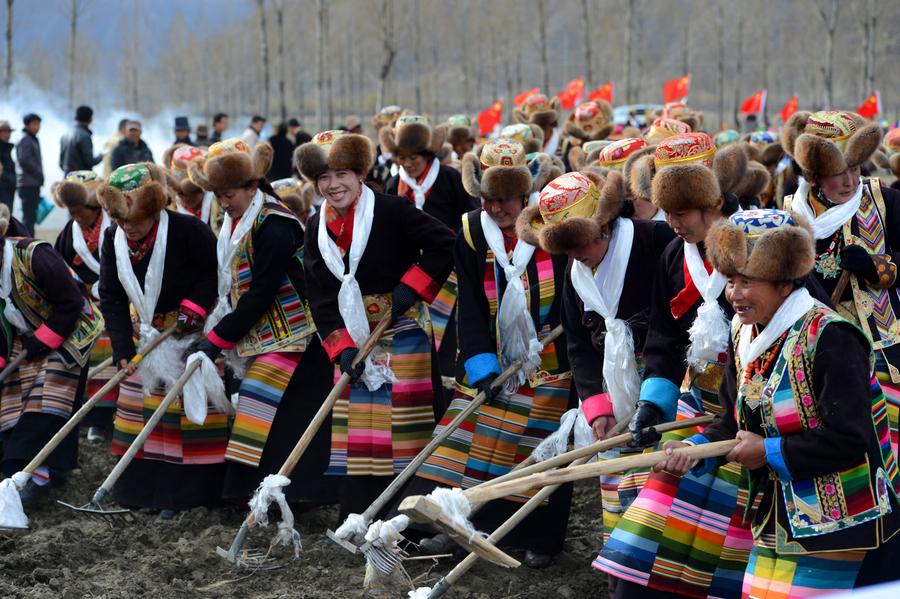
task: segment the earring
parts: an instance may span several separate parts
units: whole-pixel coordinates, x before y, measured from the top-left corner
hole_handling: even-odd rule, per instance
[[[600,236],[600,240],[602,240],[604,241],[609,239],[610,237],[608,234],[604,233],[603,232]]]

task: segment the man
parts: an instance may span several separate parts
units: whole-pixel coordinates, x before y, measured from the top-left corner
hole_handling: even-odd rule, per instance
[[[16,171],[15,164],[12,157],[12,151],[14,146],[9,140],[13,130],[8,121],[4,120],[0,122],[0,203],[4,204],[12,211],[16,186]]]
[[[191,131],[188,119],[186,116],[177,116],[175,119],[175,128],[174,126],[175,139],[174,143],[176,144],[180,143],[193,146],[197,145],[191,140],[190,135]]]
[[[200,124],[202,125],[198,125],[196,132],[195,141],[198,146],[206,146],[210,145],[209,136],[209,132],[208,127],[204,124]]]
[[[298,119],[292,117],[288,122],[288,134],[296,147],[312,140],[312,136],[308,132],[303,131],[302,126]]]
[[[24,134],[16,147],[17,155],[17,160],[20,170],[18,181],[19,195],[22,201],[24,224],[30,236],[34,237],[34,227],[36,219],[37,208],[40,198],[40,189],[44,181],[40,144],[36,136],[41,126],[41,119],[38,115],[31,113],[24,116]]]
[[[108,177],[114,168],[111,165],[112,152],[125,137],[126,133],[126,128],[130,119],[124,118],[119,121],[116,132],[104,143],[103,148],[104,156],[102,162],[103,177]]]
[[[254,114],[248,127],[241,136],[242,141],[246,143],[252,151],[260,141],[260,136],[266,122],[266,118]]]
[[[350,115],[345,118],[342,129],[350,133],[358,134],[362,134],[363,132],[362,126],[360,118],[356,115]]]
[[[77,108],[75,118],[76,123],[74,128],[63,136],[60,143],[60,152],[59,165],[63,173],[82,170],[92,170],[94,166],[101,162],[103,154],[93,155],[92,132],[89,127],[92,121],[93,115],[92,107],[82,105]]]
[[[110,160],[111,168],[115,170],[124,165],[142,162],[153,162],[153,156],[151,151],[147,144],[141,139],[142,129],[141,123],[137,121],[128,121],[126,128],[126,135],[114,149]]]
[[[273,181],[291,177],[292,175],[292,166],[293,154],[295,147],[292,136],[289,133],[290,125],[282,123],[278,125],[275,134],[269,137],[268,141],[273,150],[273,159],[267,174],[268,180]]]
[[[208,141],[210,145],[214,143],[222,140],[223,136],[227,130],[229,125],[228,115],[220,112],[214,115],[213,120],[213,132]]]

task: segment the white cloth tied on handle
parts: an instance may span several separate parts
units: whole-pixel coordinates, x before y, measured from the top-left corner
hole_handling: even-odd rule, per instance
[[[300,533],[294,527],[294,517],[282,489],[292,483],[288,477],[278,474],[270,474],[265,477],[255,492],[249,503],[250,509],[256,523],[262,528],[266,528],[269,522],[268,517],[268,509],[273,501],[278,504],[281,514],[281,521],[277,524],[278,531],[272,542],[293,547],[295,558],[299,556],[302,546]]]
[[[448,520],[459,528],[465,531],[468,535],[468,541],[471,542],[476,536],[487,537],[485,533],[476,530],[473,525],[468,519],[471,514],[472,506],[462,489],[458,488],[449,488],[439,487],[427,496],[436,503],[437,503]]]
[[[28,519],[23,508],[19,492],[31,478],[31,474],[26,472],[19,471],[13,474],[12,477],[0,481],[0,528],[28,528]]]
[[[697,315],[689,330],[690,344],[687,351],[687,363],[698,371],[703,371],[709,363],[717,362],[720,355],[727,351],[730,330],[728,321],[718,299],[725,287],[726,278],[714,269],[711,273],[707,272],[703,259],[696,244],[684,243],[685,263],[692,279],[701,295],[703,302],[697,311]]]
[[[351,513],[347,517],[343,523],[336,529],[335,534],[338,538],[346,540],[357,537],[364,537],[367,532],[366,523],[361,514]]]
[[[212,404],[220,413],[233,414],[233,407],[226,395],[223,379],[219,375],[216,366],[204,352],[197,351],[191,354],[186,361],[186,367],[190,367],[195,362],[199,360],[201,365],[193,374],[184,385],[182,403],[186,417],[193,423],[197,425],[203,425],[208,414],[208,402]]]

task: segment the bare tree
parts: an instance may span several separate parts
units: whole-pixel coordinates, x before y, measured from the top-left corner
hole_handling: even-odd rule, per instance
[[[683,39],[682,56],[682,72],[686,75],[690,74],[690,55],[691,25],[692,23],[691,8],[690,2],[687,2],[684,7],[685,17],[684,35]]]
[[[581,8],[583,24],[585,60],[586,68],[585,72],[587,85],[591,88],[596,84],[594,77],[592,58],[592,40],[593,38],[590,23],[590,13],[588,4],[588,0],[581,0]]]
[[[381,28],[383,51],[383,59],[379,73],[378,89],[376,103],[379,108],[384,105],[385,86],[393,64],[396,54],[396,48],[394,44],[394,0],[382,0],[381,21]]]
[[[876,27],[877,23],[875,5],[875,0],[866,0],[866,8],[864,12],[860,11],[862,14],[864,65],[862,76],[862,89],[859,97],[864,97],[872,92],[875,87],[875,57],[876,35]]]
[[[550,94],[549,71],[549,65],[546,32],[546,11],[545,0],[537,0],[539,35],[541,51],[542,71],[543,93]]]
[[[6,57],[4,81],[6,91],[8,94],[12,86],[13,72],[13,50],[12,39],[14,0],[7,0],[6,31],[5,30],[6,53]]]
[[[834,80],[833,76],[834,66],[834,44],[840,3],[836,0],[820,0],[815,2],[815,6],[822,20],[825,30],[825,49],[826,61],[822,64],[821,69],[823,80],[824,104],[827,109],[834,106],[833,102]]]
[[[734,92],[733,121],[733,129],[739,129],[739,114],[741,98],[741,86],[743,70],[743,64],[744,24],[742,11],[741,11],[739,2],[737,8],[738,13],[737,24],[738,29],[737,34],[737,45],[735,75],[733,84]]]
[[[75,86],[76,72],[78,22],[86,6],[86,0],[71,0],[69,14],[69,42],[67,56],[68,88],[67,93],[67,100],[70,108],[74,107]]]
[[[625,99],[628,104],[633,103],[632,74],[632,38],[634,25],[635,7],[635,0],[626,0],[626,25],[624,33],[625,37],[624,45],[625,51],[625,56],[623,62],[623,77],[625,84]]]
[[[285,75],[284,40],[284,9],[283,0],[275,0],[274,5],[277,28],[277,50],[279,69],[279,78],[278,85],[281,121],[285,121],[287,117],[286,76]]]
[[[270,70],[268,46],[268,38],[266,29],[265,6],[265,0],[257,0],[258,20],[260,41],[260,55],[262,64],[263,76],[263,90],[262,115],[269,115],[270,82]]]
[[[416,78],[414,83],[415,89],[415,109],[418,115],[422,113],[422,99],[421,88],[423,72],[422,63],[421,32],[422,25],[421,14],[421,2],[414,0],[413,5],[414,16],[413,17],[414,24],[413,28],[414,42],[414,57]]]
[[[724,19],[723,10],[723,2],[717,3],[716,22],[718,37],[718,83],[717,87],[718,93],[718,107],[717,116],[720,122],[716,125],[717,131],[724,119],[725,103],[724,96],[725,88],[725,71],[724,66],[725,44]]]
[[[327,6],[325,0],[318,0],[317,13],[318,13],[317,42],[317,64],[316,87],[317,91],[316,108],[316,115],[317,131],[322,131],[324,127],[325,94],[324,69],[325,39],[327,28]]]

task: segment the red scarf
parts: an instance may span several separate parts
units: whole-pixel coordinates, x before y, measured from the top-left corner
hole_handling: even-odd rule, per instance
[[[701,299],[701,295],[691,276],[685,259],[683,262],[683,268],[685,284],[684,288],[674,297],[670,301],[670,307],[673,317],[677,320],[681,318],[688,311]],[[711,264],[706,260],[704,260],[704,265],[708,273],[711,273],[713,269]]]
[[[82,228],[82,234],[89,252],[92,254],[96,254],[98,250],[100,234],[102,227],[103,217],[98,211],[98,215],[93,225],[87,229]],[[72,263],[76,266],[80,266],[84,263],[80,255],[76,253]]]
[[[353,236],[353,227],[355,210],[359,197],[358,195],[357,198],[348,210],[345,216],[340,216],[329,204],[325,203],[325,214],[326,226],[335,238],[335,243],[341,251],[342,255],[349,251]]]
[[[398,185],[398,195],[401,197],[406,197],[413,204],[415,200],[415,192],[400,178]],[[433,165],[433,160],[429,160],[426,168],[420,176],[416,180],[417,184],[421,185],[423,181],[424,181]],[[432,188],[426,191],[425,195],[426,201],[430,195],[433,185]]]
[[[137,241],[127,240],[129,255],[132,264],[136,264],[152,251],[158,230],[159,222],[157,221],[153,226],[148,234],[141,240]]]

